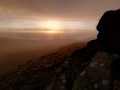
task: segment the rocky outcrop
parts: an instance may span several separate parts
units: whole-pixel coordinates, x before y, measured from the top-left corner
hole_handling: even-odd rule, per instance
[[[47,90],[72,90],[73,84],[74,86],[74,81],[76,80],[80,73],[81,72],[89,65],[92,59],[95,54],[99,49],[99,46],[97,40],[93,40],[89,42],[86,47],[82,48],[83,49],[79,49],[73,52],[71,56],[68,57],[68,64],[65,71],[60,76],[54,80],[55,81],[51,83],[53,84],[54,82],[54,85],[50,88]],[[50,83],[50,85],[49,88],[51,85]]]
[[[99,32],[97,39],[98,39],[99,43],[103,50],[108,51],[114,52],[116,53],[120,53],[120,9],[118,10],[113,10],[105,12],[101,19],[100,20],[97,26],[97,29]]]
[[[113,53],[109,53],[102,51],[98,51],[94,57],[93,58],[90,64],[86,69],[85,67],[85,70],[80,73],[74,83],[72,90],[119,90],[120,86],[120,80],[116,79],[113,80],[113,76],[111,75],[116,74],[111,72],[115,70],[111,70],[111,67],[112,63],[119,59],[120,57],[118,54]],[[117,68],[116,69],[117,72],[116,75],[119,75],[119,70],[120,66]],[[117,86],[114,85],[115,83],[117,84]],[[119,82],[119,83],[117,83],[115,82]]]

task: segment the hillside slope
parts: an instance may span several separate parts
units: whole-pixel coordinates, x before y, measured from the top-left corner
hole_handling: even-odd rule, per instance
[[[25,64],[21,66],[18,67],[18,69],[12,72],[8,73],[1,77],[0,82],[0,89],[3,90],[34,90],[45,90],[50,83],[53,82],[54,78],[56,80],[59,76],[67,70],[67,65],[71,57],[74,57],[72,53],[75,52],[80,51],[78,50],[86,46],[86,42],[82,42],[84,43],[75,43],[70,46],[66,46],[62,48],[56,52],[52,53],[51,54],[40,57],[40,59],[34,61],[30,60]],[[29,89],[30,88],[35,88],[33,89]],[[26,87],[27,89],[25,89]]]

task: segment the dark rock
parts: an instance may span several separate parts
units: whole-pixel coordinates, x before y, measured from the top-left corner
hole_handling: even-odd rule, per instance
[[[35,86],[31,85],[25,85],[27,86],[23,86],[20,90],[38,90]]]
[[[0,81],[2,78],[2,76],[0,76]]]
[[[72,90],[73,84],[77,77],[80,73],[81,72],[89,65],[92,59],[96,53],[99,49],[99,45],[97,40],[93,40],[89,42],[88,42],[87,46],[79,50],[74,51],[70,58],[71,59],[69,63],[69,66],[66,72],[66,77],[67,81],[66,86],[67,84],[67,90]]]
[[[120,9],[118,10],[113,11],[113,10],[105,12],[101,19],[100,20],[97,26],[97,31],[98,29],[99,33],[97,37],[98,40],[100,45],[103,50],[108,51],[120,53]]]
[[[119,71],[118,69],[120,66],[117,64],[120,64],[120,60],[119,63],[118,63],[118,60],[116,65],[116,59],[117,61],[119,58],[119,56],[115,53],[109,53],[102,51],[98,51],[93,58],[89,66],[88,66],[80,73],[76,79],[73,84],[72,90],[119,90],[120,86]],[[115,80],[111,83],[112,78],[111,75],[111,71],[113,75],[114,73],[114,76]],[[110,66],[111,68],[112,66],[112,72],[111,70]],[[117,89],[112,89],[114,88],[115,88]],[[113,63],[114,61],[115,63]],[[117,70],[114,70],[115,69]],[[112,85],[112,88],[111,87]]]

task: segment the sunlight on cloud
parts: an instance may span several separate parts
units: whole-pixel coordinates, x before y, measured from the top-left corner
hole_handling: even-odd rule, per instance
[[[40,22],[40,26],[46,29],[53,30],[59,30],[63,29],[62,25],[63,23],[59,21],[55,21],[52,20],[48,21]]]
[[[39,24],[38,24],[41,28],[45,29],[54,30],[64,30],[62,29],[75,30],[80,29],[84,30],[88,29],[87,30],[95,29],[95,28],[97,24],[97,22],[86,22],[76,21],[78,22],[74,21],[58,21],[51,20],[47,21],[39,22]]]

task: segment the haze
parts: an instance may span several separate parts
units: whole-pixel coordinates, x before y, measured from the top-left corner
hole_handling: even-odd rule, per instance
[[[83,29],[93,30],[97,29],[95,28],[98,21],[103,13],[108,10],[112,10],[119,9],[120,3],[120,1],[118,0],[91,0],[93,1],[85,0],[46,0],[0,0],[0,28],[2,29],[9,28],[16,29],[14,28],[20,29],[18,28],[27,29],[32,29],[30,28],[39,29],[43,29],[43,25],[42,27],[39,23],[45,22],[50,20],[54,21],[55,20],[62,22],[65,28],[69,28],[72,24],[72,29],[78,29],[82,28]],[[2,31],[4,31],[3,29]],[[81,26],[82,25],[84,26]]]
[[[71,44],[77,42],[81,42],[90,40],[96,38],[97,34],[96,26],[100,18],[103,14],[105,11],[119,9],[120,4],[120,0],[91,0],[93,1],[87,0],[0,0],[0,74],[3,74],[3,72],[7,72],[11,70],[21,64],[31,59],[33,60],[38,58],[43,55],[47,54],[65,45]]]

